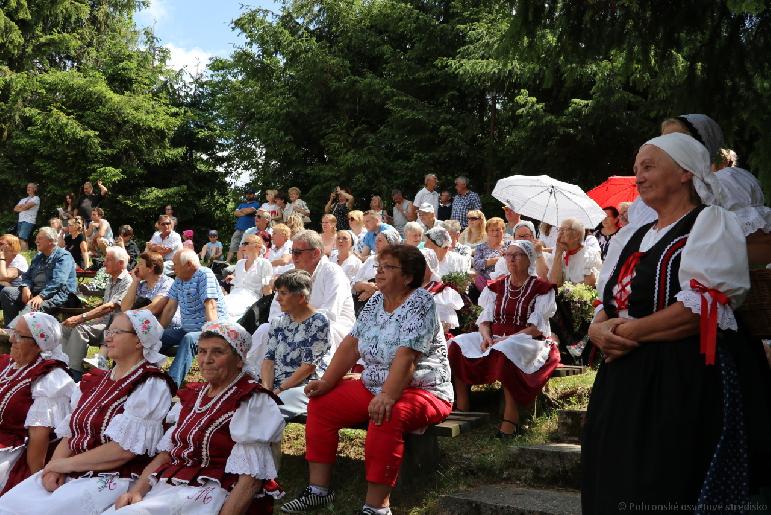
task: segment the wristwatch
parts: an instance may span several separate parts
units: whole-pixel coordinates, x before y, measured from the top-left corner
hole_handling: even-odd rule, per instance
[[[87,321],[86,315],[84,312],[82,315],[81,313],[81,318],[83,322]]]

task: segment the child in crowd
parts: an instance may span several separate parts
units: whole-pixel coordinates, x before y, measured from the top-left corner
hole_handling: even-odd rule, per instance
[[[271,215],[271,221],[282,221],[283,217],[281,208],[275,203],[274,198],[278,190],[270,189],[265,191],[266,202],[261,205],[260,209],[267,212]]]
[[[223,245],[218,239],[218,231],[211,229],[208,234],[209,242],[204,245],[199,255],[203,264],[208,266],[215,260],[221,258],[223,251]]]
[[[194,236],[194,231],[190,229],[182,231],[183,239],[183,248],[194,249],[194,242],[192,241]]]

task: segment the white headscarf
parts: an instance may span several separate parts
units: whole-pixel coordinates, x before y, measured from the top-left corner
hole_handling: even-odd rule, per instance
[[[234,322],[224,321],[214,321],[206,322],[201,329],[202,333],[210,332],[218,335],[224,339],[236,352],[242,359],[246,368],[247,361],[246,358],[252,342],[252,336],[240,325]],[[248,372],[255,372],[250,370]]]
[[[443,227],[434,227],[425,232],[426,238],[430,239],[433,243],[442,248],[451,248],[452,242],[449,232]]]
[[[436,272],[439,263],[438,258],[435,252],[432,249],[424,248],[420,250],[423,255],[425,259],[427,268],[431,270],[431,280],[436,281],[440,281],[441,277]]]
[[[168,358],[159,352],[161,345],[161,337],[163,333],[163,328],[153,314],[148,309],[139,309],[135,310],[129,310],[125,312],[139,340],[143,347],[143,355],[146,361],[161,368]]]
[[[723,133],[719,125],[711,118],[704,114],[687,114],[676,117],[684,122],[694,137],[706,147],[709,154],[710,164],[718,154],[720,150],[724,145],[724,138]]]
[[[513,240],[510,245],[515,246],[520,249],[525,253],[528,258],[529,262],[528,269],[528,274],[532,276],[536,275],[536,260],[537,258],[534,244],[527,240]]]
[[[8,329],[14,329],[22,317],[36,343],[41,350],[41,356],[45,359],[53,359],[69,364],[69,358],[63,351],[61,345],[61,340],[62,336],[60,324],[53,316],[42,312],[30,312],[18,316],[8,324]]]
[[[378,234],[382,234],[386,239],[389,245],[397,245],[402,243],[402,239],[399,233],[394,229],[387,229],[383,230]]]
[[[722,206],[722,195],[719,181],[711,171],[710,160],[706,147],[690,136],[682,133],[671,133],[666,135],[656,137],[649,140],[643,145],[653,145],[667,153],[679,166],[693,174],[693,182],[697,193],[704,204]]]
[[[523,226],[528,228],[535,239],[536,235],[536,232],[534,224],[532,222],[525,220],[519,222],[515,225],[513,229],[513,233],[515,234],[518,228]]]

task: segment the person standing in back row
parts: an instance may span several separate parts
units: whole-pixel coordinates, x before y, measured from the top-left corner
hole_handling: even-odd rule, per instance
[[[468,184],[468,178],[464,176],[458,176],[455,180],[455,186],[457,194],[453,200],[451,218],[458,221],[464,230],[468,224],[467,215],[470,210],[482,210],[481,200],[478,194],[470,190]]]
[[[246,230],[255,226],[254,215],[260,207],[259,203],[255,198],[255,194],[253,190],[245,193],[245,201],[239,204],[237,208],[234,212],[236,219],[235,229],[231,238],[229,249],[225,260],[229,263],[234,253],[238,252],[242,238]]]
[[[439,194],[436,190],[438,180],[436,174],[430,173],[424,176],[424,183],[425,187],[420,190],[416,195],[413,204],[417,208],[426,203],[430,203],[434,209],[434,213],[438,212],[439,202]]]
[[[20,200],[14,208],[14,212],[18,213],[17,233],[20,243],[22,252],[28,250],[28,242],[35,224],[40,205],[40,199],[37,195],[37,185],[33,183],[28,183],[26,187],[27,197]]]
[[[392,224],[397,230],[402,237],[404,237],[404,228],[407,222],[416,220],[417,216],[415,210],[415,206],[408,200],[404,198],[402,191],[398,189],[394,189],[392,192],[392,199],[394,203],[393,212]]]

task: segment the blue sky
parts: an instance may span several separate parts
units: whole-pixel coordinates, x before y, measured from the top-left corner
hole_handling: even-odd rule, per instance
[[[150,0],[150,6],[134,15],[137,25],[142,27],[149,26],[154,27],[156,35],[161,39],[161,43],[171,50],[171,65],[175,68],[186,67],[190,73],[195,73],[197,67],[201,72],[211,56],[228,56],[234,45],[239,43],[239,35],[230,29],[230,22],[242,12],[242,8],[260,7],[278,11],[279,3],[268,0]]]

